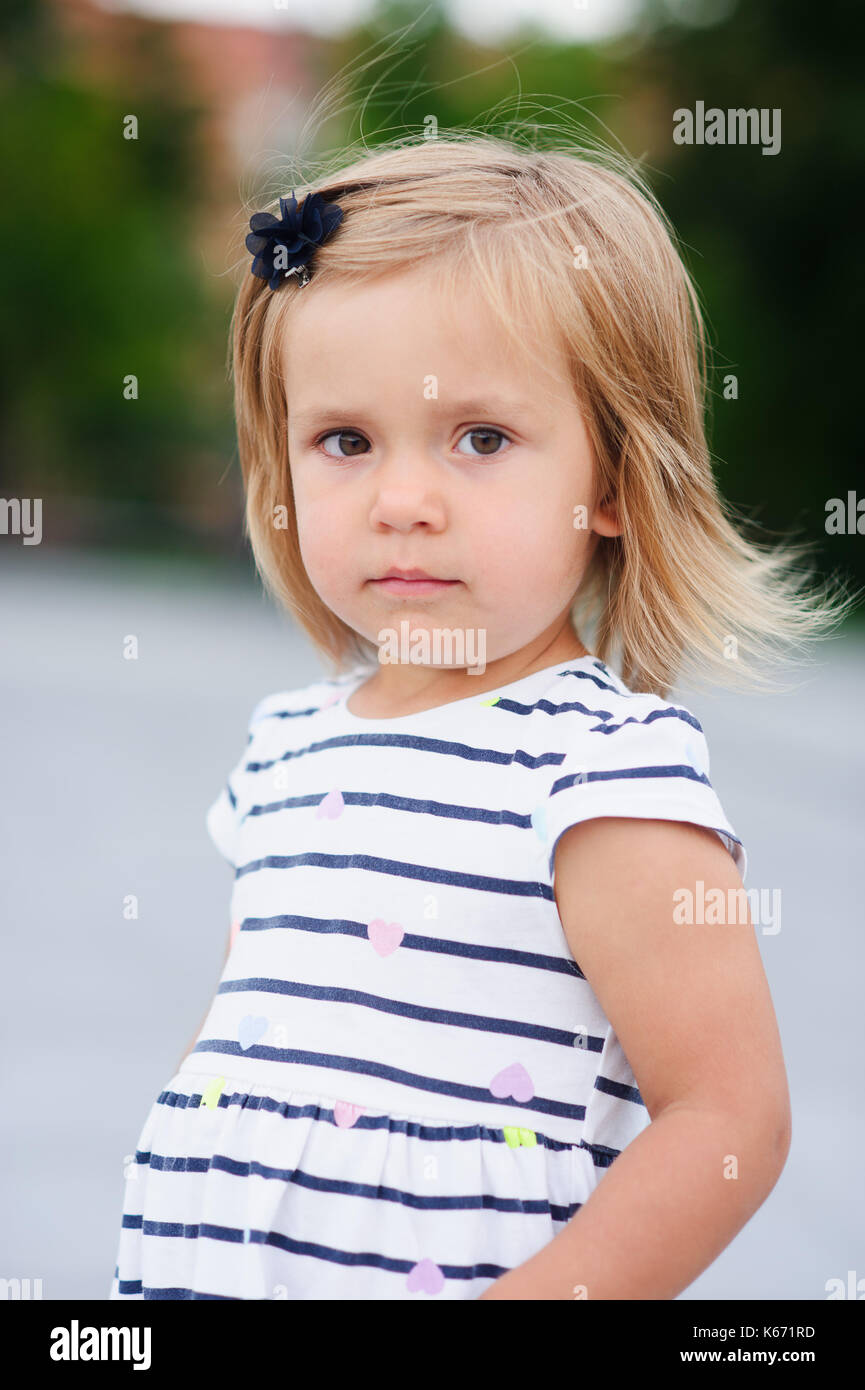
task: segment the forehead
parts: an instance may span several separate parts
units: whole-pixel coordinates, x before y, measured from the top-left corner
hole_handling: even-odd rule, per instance
[[[482,291],[469,281],[454,286],[430,267],[392,273],[359,283],[333,279],[317,286],[314,278],[296,292],[285,321],[281,349],[281,368],[286,387],[294,397],[349,377],[357,383],[387,378],[409,382],[435,375],[442,389],[472,392],[495,380],[503,389],[519,389],[520,395],[551,389],[558,393],[570,384],[563,355],[538,332],[512,333]]]

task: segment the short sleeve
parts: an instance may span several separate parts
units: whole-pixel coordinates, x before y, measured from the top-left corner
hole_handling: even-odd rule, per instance
[[[206,812],[206,828],[217,850],[236,868],[238,860],[237,850],[240,822],[245,809],[242,805],[248,772],[247,767],[252,755],[252,746],[267,710],[267,698],[256,705],[248,721],[246,746],[218,795]]]
[[[549,847],[548,873],[553,876],[556,843],[566,829],[585,820],[605,816],[688,821],[716,831],[735,863],[743,880],[747,871],[747,853],[726,816],[709,778],[709,754],[706,738],[696,717],[684,707],[660,701],[659,697],[647,696],[653,707],[636,709],[628,718],[607,721],[580,735],[579,746],[568,752],[551,787],[546,808],[546,842]]]

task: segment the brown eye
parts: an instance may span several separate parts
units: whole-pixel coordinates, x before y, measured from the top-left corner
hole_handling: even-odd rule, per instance
[[[470,451],[468,456],[490,456],[502,451],[497,445],[507,438],[502,432],[484,427],[479,427],[468,431],[461,438],[460,443],[465,439],[471,439],[473,444],[477,446],[476,451]]]
[[[368,441],[361,435],[348,430],[340,430],[323,437],[319,444],[330,457],[349,457],[368,451],[369,445]],[[331,440],[343,441],[347,446],[344,451],[335,452],[327,448],[326,443]]]

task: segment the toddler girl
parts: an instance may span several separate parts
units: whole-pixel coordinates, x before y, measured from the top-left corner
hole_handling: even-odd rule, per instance
[[[213,841],[234,869],[229,950],[216,997],[191,1050],[150,1108],[127,1187],[112,1298],[345,1300],[673,1298],[711,1262],[765,1199],[784,1165],[790,1131],[788,1090],[778,1031],[753,929],[744,906],[745,851],[711,784],[706,739],[695,715],[667,695],[684,662],[699,677],[754,671],[772,647],[823,631],[838,615],[832,594],[805,592],[787,550],[765,551],[739,535],[715,489],[704,433],[705,342],[698,301],[659,207],[634,176],[575,150],[538,152],[501,139],[472,136],[394,143],[253,220],[232,330],[236,407],[249,534],[261,576],[333,666],[331,677],[265,696],[252,711],[244,750],[206,818]],[[688,893],[717,907],[688,920]]]

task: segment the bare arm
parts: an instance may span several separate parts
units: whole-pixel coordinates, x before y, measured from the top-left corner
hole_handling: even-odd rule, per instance
[[[789,1092],[776,1019],[751,920],[713,925],[675,923],[673,892],[703,880],[706,890],[743,887],[736,866],[714,832],[686,823],[600,817],[573,827],[558,842],[554,888],[562,923],[572,951],[621,1041],[652,1122],[615,1160],[569,1225],[537,1254],[490,1285],[481,1299],[675,1299],[722,1251],[768,1196],[785,1164],[791,1133]]]
[[[183,1062],[188,1055],[203,1027],[210,1010],[211,1005],[209,1004],[187,1048],[181,1057],[176,1071],[179,1071]],[[220,974],[224,971],[232,945],[233,932],[230,927],[224,956]]]

